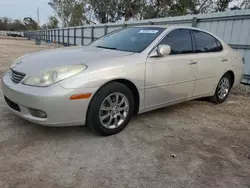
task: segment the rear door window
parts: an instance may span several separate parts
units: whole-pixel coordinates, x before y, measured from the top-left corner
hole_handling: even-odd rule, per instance
[[[194,39],[195,45],[195,52],[198,53],[215,52],[219,52],[223,50],[222,44],[214,37],[211,35],[207,33],[200,31],[193,30],[192,33]]]

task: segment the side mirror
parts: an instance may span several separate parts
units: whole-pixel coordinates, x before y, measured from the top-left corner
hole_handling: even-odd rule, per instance
[[[151,53],[150,57],[161,57],[169,55],[171,52],[171,47],[168,45],[160,45]]]
[[[171,47],[168,45],[160,45],[157,47],[157,51],[160,56],[165,56],[170,54],[171,52]]]

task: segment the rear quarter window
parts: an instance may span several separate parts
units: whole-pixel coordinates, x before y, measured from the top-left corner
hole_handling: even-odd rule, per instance
[[[194,40],[195,48],[195,52],[198,53],[215,52],[219,52],[223,50],[223,46],[222,45],[216,38],[209,34],[202,31],[199,31],[193,30],[192,33]]]

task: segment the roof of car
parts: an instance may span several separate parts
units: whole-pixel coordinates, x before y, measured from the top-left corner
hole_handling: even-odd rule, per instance
[[[166,24],[167,25],[150,25],[136,26],[133,27],[147,27],[151,28],[149,27],[156,28],[162,28],[170,30],[175,29],[188,29],[202,31],[207,33],[213,36],[219,40],[219,41],[224,43],[224,41],[222,40],[217,36],[210,32],[199,28],[187,26],[171,26],[170,24],[170,26]]]
[[[190,29],[194,29],[199,30],[199,28],[192,27],[188,26],[173,26],[169,25],[171,26],[167,25],[144,25],[142,26],[134,26],[137,27],[145,27],[160,28],[165,28],[165,29],[169,28],[167,29],[171,28],[175,28]]]
[[[137,27],[147,27],[151,28],[149,27],[156,28],[162,28],[171,30],[174,29],[188,29],[202,31],[208,33],[217,38],[218,38],[218,37],[208,31],[198,28],[194,27],[186,26],[173,26],[169,25],[171,26],[167,25],[145,25],[141,26],[134,26]]]

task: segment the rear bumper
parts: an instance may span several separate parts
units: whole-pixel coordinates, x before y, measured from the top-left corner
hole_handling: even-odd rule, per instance
[[[233,70],[235,77],[234,86],[236,86],[241,83],[242,83],[242,82],[244,79],[244,74],[243,63],[242,66],[234,67],[234,72]]]
[[[4,96],[19,107],[20,111],[8,103],[7,104],[10,109],[17,115],[29,121],[39,124],[49,126],[67,126],[84,125],[86,117],[88,106],[90,102],[91,98],[88,99],[76,100],[75,101],[69,100],[70,96],[77,94],[86,93],[93,93],[98,89],[96,88],[67,89],[60,86],[60,84],[55,84],[49,87],[42,87],[44,88],[26,86],[20,83],[18,84],[13,83],[10,79],[8,73],[4,75],[3,80],[2,87]],[[35,117],[30,113],[29,108],[40,110],[46,113],[47,117],[45,118],[41,118]]]
[[[243,84],[250,85],[250,75],[244,75],[242,80],[241,83]]]

